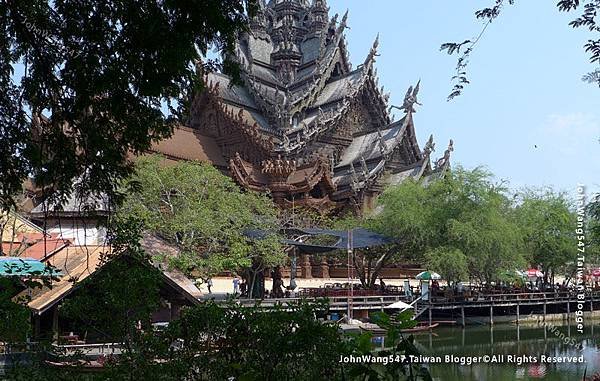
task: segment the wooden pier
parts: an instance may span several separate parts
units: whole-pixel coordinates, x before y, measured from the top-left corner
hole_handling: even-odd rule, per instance
[[[600,291],[586,291],[584,300],[578,299],[578,293],[571,291],[553,292],[514,293],[498,294],[485,294],[470,300],[459,300],[435,299],[425,302],[418,302],[416,318],[420,318],[424,311],[428,311],[428,319],[430,323],[437,312],[449,311],[456,315],[460,314],[460,322],[463,327],[468,316],[489,316],[489,324],[493,326],[495,316],[514,316],[517,324],[522,320],[522,309],[530,310],[530,315],[534,315],[545,321],[551,307],[554,313],[564,313],[567,320],[572,318],[580,303],[583,312],[594,312],[594,306],[600,304]],[[483,314],[484,310],[490,312]]]
[[[544,321],[548,315],[555,313],[563,313],[567,319],[573,319],[579,303],[585,313],[593,312],[595,306],[600,306],[600,291],[586,291],[584,300],[579,300],[577,293],[570,291],[551,292],[512,293],[500,294],[480,294],[474,298],[450,300],[446,298],[434,298],[428,301],[419,300],[415,301],[407,300],[404,295],[354,296],[337,296],[328,298],[330,312],[347,312],[349,307],[357,316],[366,317],[369,311],[382,311],[387,310],[387,306],[397,301],[412,303],[415,313],[415,319],[424,320],[431,323],[438,319],[449,320],[442,313],[450,313],[459,325],[466,326],[468,317],[485,317],[492,326],[496,318],[512,316],[517,324],[523,319],[524,314],[534,315]],[[259,302],[262,308],[272,308],[277,305],[285,305],[303,300],[316,301],[324,298],[308,298],[255,299],[239,299],[238,303],[245,306],[252,306]]]

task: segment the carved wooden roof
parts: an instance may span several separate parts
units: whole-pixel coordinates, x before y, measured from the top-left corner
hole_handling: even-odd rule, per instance
[[[240,82],[234,83],[228,76],[218,73],[206,74],[207,90],[197,96],[192,107],[191,126],[214,138],[230,168],[233,177],[241,184],[250,189],[270,192],[278,197],[282,205],[288,202],[290,197],[305,192],[303,202],[321,206],[324,202],[331,206],[352,198],[360,198],[364,191],[380,189],[388,183],[395,183],[409,177],[420,178],[433,172],[429,157],[434,145],[430,138],[424,151],[419,148],[413,118],[420,85],[410,87],[400,108],[388,105],[389,96],[379,84],[375,63],[379,41],[377,37],[363,62],[353,69],[348,57],[344,34],[348,15],[329,17],[325,0],[273,0],[267,3],[260,0],[258,12],[251,21],[249,32],[239,37],[233,58],[241,69]],[[406,115],[394,123],[389,111],[393,107],[399,108]],[[290,163],[275,169],[277,160]],[[439,161],[441,171],[448,161]],[[327,194],[316,197],[323,189]]]
[[[311,191],[318,184],[322,184],[325,192],[332,192],[336,189],[329,175],[329,170],[326,165],[318,161],[311,164],[298,167],[292,161],[279,158],[261,163],[261,167],[246,161],[238,155],[230,161],[230,166],[232,173],[238,182],[247,188],[257,191],[268,191],[277,196],[281,196],[297,194]]]
[[[183,126],[174,127],[173,135],[168,139],[163,140],[153,144],[149,151],[162,154],[168,158],[179,160],[199,161],[204,162],[210,162],[218,167],[226,167],[227,163],[224,159],[218,146],[213,138],[201,134],[196,130]]]

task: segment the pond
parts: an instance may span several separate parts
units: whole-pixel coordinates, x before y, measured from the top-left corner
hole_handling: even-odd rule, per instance
[[[434,329],[432,333],[423,333],[415,336],[418,348],[424,356],[430,356],[434,359],[442,359],[441,363],[429,363],[429,369],[434,380],[451,381],[520,380],[581,381],[587,366],[587,377],[600,371],[600,321],[589,320],[583,334],[577,332],[574,326],[559,321],[542,324],[501,325],[489,326],[441,327]],[[474,360],[488,361],[466,365]],[[455,355],[448,359],[446,355]],[[495,359],[496,363],[489,363]]]

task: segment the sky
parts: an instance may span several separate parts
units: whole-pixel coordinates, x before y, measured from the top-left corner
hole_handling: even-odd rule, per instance
[[[594,69],[582,47],[590,36],[586,30],[574,30],[567,24],[576,15],[557,12],[555,1],[541,0],[516,1],[515,6],[507,6],[500,17],[490,25],[471,56],[467,72],[471,82],[460,97],[448,102],[457,56],[438,51],[443,42],[458,42],[475,37],[481,31],[482,23],[474,18],[474,11],[494,1],[379,0],[375,1],[349,0],[328,0],[331,15],[349,10],[346,39],[354,67],[363,62],[376,36],[380,33],[379,54],[376,62],[380,86],[391,92],[390,104],[401,105],[407,88],[421,79],[419,102],[423,104],[414,116],[417,137],[422,147],[432,133],[436,142],[434,157],[442,156],[450,138],[454,140],[453,163],[469,168],[484,166],[499,179],[508,180],[512,188],[551,186],[574,195],[578,183],[584,184],[590,193],[600,189],[600,88],[581,81],[582,75]]]

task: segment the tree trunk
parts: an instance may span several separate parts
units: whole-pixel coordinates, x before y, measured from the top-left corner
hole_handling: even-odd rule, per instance
[[[380,273],[392,252],[392,250],[389,250],[379,257],[372,272],[370,280],[370,287],[374,287],[375,286],[375,282],[379,276]]]
[[[252,281],[250,282],[250,286],[248,290],[248,298],[251,299],[253,298],[255,283],[256,277],[256,273],[254,270],[252,273]]]

